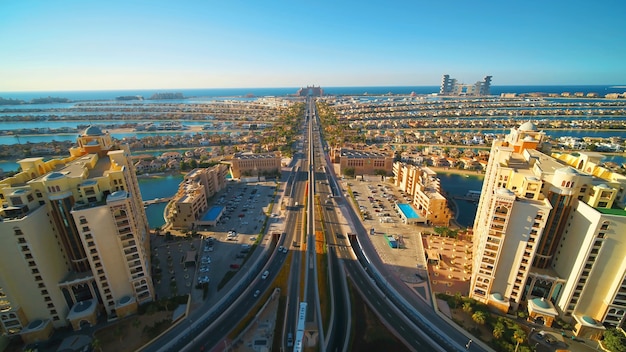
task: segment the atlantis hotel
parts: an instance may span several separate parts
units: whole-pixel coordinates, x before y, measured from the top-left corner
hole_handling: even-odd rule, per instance
[[[44,161],[43,158],[30,158],[19,161],[21,172],[0,182],[0,327],[4,334],[21,336],[25,343],[47,340],[55,328],[71,325],[75,331],[86,325],[94,325],[98,316],[104,314],[109,320],[120,318],[136,312],[139,304],[154,300],[154,290],[150,272],[149,229],[129,149],[125,146],[114,145],[110,135],[93,126],[78,137],[77,146],[71,148],[68,158]]]
[[[544,132],[538,131],[534,124],[527,122],[517,128],[513,128],[505,139],[493,142],[473,230],[473,258],[470,296],[504,313],[527,310],[530,321],[551,326],[556,318],[572,323],[576,336],[588,338],[598,338],[606,327],[623,327],[626,310],[626,214],[624,198],[626,178],[599,166],[602,154],[590,152],[571,154],[550,153]]]

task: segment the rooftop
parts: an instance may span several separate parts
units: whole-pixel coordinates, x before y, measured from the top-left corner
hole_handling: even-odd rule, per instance
[[[390,156],[387,153],[370,151],[362,151],[352,150],[342,149],[341,152],[341,157],[344,158],[379,158],[385,158]]]
[[[626,210],[618,208],[613,208],[609,209],[605,208],[596,208],[596,210],[603,214],[609,215],[622,216],[626,216]]]
[[[276,154],[272,153],[235,153],[234,155],[234,159],[244,160],[259,159],[270,159],[278,157]]]

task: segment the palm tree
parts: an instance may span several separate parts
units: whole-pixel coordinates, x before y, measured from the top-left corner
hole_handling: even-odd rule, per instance
[[[517,352],[520,343],[524,341],[526,338],[526,333],[522,330],[520,329],[516,329],[514,332],[513,337],[513,341],[517,343],[516,344],[515,352]]]
[[[487,320],[487,316],[486,312],[482,311],[476,311],[472,316],[472,318],[476,323],[480,325],[484,325],[485,324]]]
[[[462,307],[463,311],[469,314],[471,314],[473,310],[471,302],[465,302]]]
[[[494,338],[499,339],[504,335],[505,329],[504,324],[501,323],[501,322],[497,322],[499,323],[496,323],[492,332]]]

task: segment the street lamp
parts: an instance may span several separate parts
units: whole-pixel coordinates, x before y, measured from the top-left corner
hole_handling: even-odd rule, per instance
[[[465,346],[466,349],[469,349],[472,342],[473,342],[472,339],[470,339]]]

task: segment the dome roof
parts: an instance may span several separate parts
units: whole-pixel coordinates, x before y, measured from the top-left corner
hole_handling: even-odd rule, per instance
[[[511,196],[515,195],[512,191],[506,188],[500,188],[496,190],[496,193],[499,195],[506,195]]]
[[[596,320],[590,316],[584,315],[582,318],[583,321],[589,324],[593,325],[597,324]]]
[[[532,122],[528,121],[524,123],[519,127],[520,132],[521,131],[536,131],[537,129],[537,128]]]
[[[603,183],[599,184],[596,187],[600,189],[609,189],[611,188],[607,185]]]
[[[493,298],[500,301],[503,301],[503,295],[497,292],[493,294]]]
[[[101,129],[99,127],[95,126],[90,126],[84,131],[83,135],[88,136],[99,136],[103,135],[103,133]]]
[[[57,172],[52,172],[46,176],[45,179],[46,180],[50,180],[59,179],[65,176],[63,173]]]
[[[565,166],[567,167],[560,168],[556,170],[556,173],[572,175],[577,175],[578,173],[579,172],[575,169],[569,166]]]
[[[543,309],[549,309],[550,307],[549,303],[545,300],[541,298],[536,298],[532,299],[532,301],[535,305]]]
[[[532,142],[536,140],[531,136],[529,135],[527,136],[522,140],[529,142],[528,141]]]

